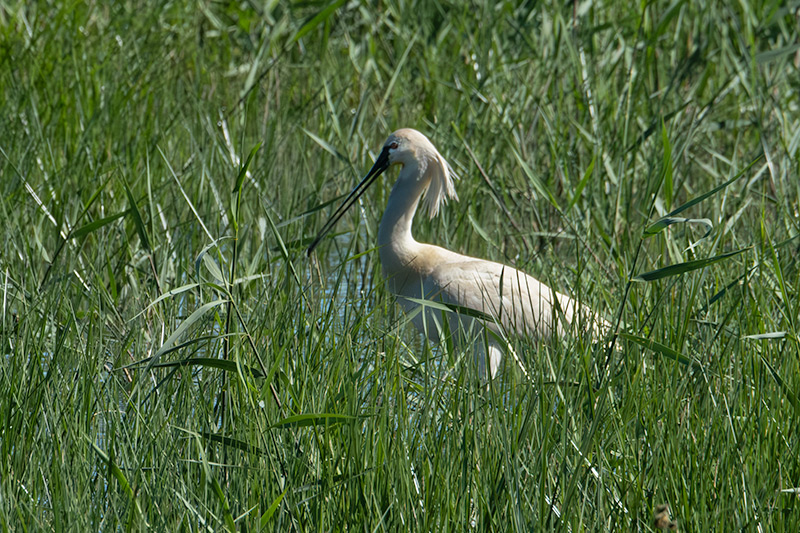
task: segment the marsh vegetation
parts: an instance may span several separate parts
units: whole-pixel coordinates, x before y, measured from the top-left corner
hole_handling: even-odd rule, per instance
[[[0,282],[2,302],[0,329],[0,522],[5,530],[304,531],[651,530],[663,503],[681,531],[795,530],[800,514],[799,198],[800,194],[800,6],[790,2],[519,3],[408,0],[401,2],[24,2],[0,4]],[[375,247],[377,226],[389,191],[387,182],[374,187],[309,259],[304,252],[336,202],[370,167],[388,132],[410,126],[427,134],[460,176],[458,196],[433,222],[417,217],[415,236],[452,250],[513,265],[603,313],[618,330],[613,351],[580,338],[549,342],[514,341],[529,376],[510,359],[488,389],[481,384],[469,353],[424,342],[385,288]]]

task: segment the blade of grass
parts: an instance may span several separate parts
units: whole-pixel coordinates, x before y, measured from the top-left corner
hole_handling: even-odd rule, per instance
[[[172,348],[176,341],[180,338],[196,323],[205,316],[206,313],[218,306],[227,303],[228,299],[219,299],[206,303],[197,309],[187,318],[181,323],[152,357],[145,369],[145,372],[148,372],[158,363],[161,356]]]
[[[696,219],[677,217],[669,217],[665,216],[660,219],[646,228],[644,234],[645,238],[650,237],[657,234],[669,226],[678,223],[688,223],[699,224],[705,227],[706,233],[699,239],[701,240],[707,237],[713,229],[712,221],[706,218],[700,219]]]
[[[572,198],[569,203],[565,211],[566,212],[570,211],[570,210],[580,198],[583,190],[586,186],[593,174],[596,161],[596,156],[594,156],[591,161],[586,170],[583,176],[573,192]]]
[[[234,194],[240,195],[244,181],[247,175],[248,170],[253,158],[263,144],[259,141],[251,150],[247,157],[245,162],[242,166],[238,174],[233,191]]]
[[[786,383],[774,367],[761,355],[760,358],[762,362],[767,368],[769,372],[784,395],[793,408],[795,416],[800,416],[800,402],[794,392]]]
[[[672,265],[641,274],[634,277],[632,281],[648,282],[682,274],[706,267],[719,262],[736,256],[751,249],[752,245],[738,250],[717,255],[713,257],[685,262]]]
[[[702,364],[670,347],[658,342],[638,336],[626,333],[620,333],[619,336],[637,344],[653,352],[684,365],[700,370],[704,369]]]
[[[165,362],[158,363],[153,365],[154,368],[168,368],[175,367],[198,366],[219,369],[228,372],[237,373],[239,369],[235,361],[216,358],[193,357],[179,361]],[[256,378],[264,377],[264,374],[256,368],[242,364],[242,368],[247,372],[251,374]],[[135,366],[129,365],[125,368],[136,368]],[[208,339],[218,338],[216,337],[210,337]]]
[[[759,156],[729,180],[714,188],[708,192],[692,199],[673,210],[660,220],[647,227],[645,231],[645,235],[650,236],[654,235],[670,224],[663,224],[661,220],[673,218],[678,214],[700,203],[724,189],[742,177],[756,162],[760,160],[763,156]]]
[[[130,214],[131,210],[129,209],[119,213],[100,219],[84,225],[76,229],[69,234],[69,237],[73,239],[77,239],[93,232],[121,218]]]
[[[270,506],[261,517],[259,521],[261,527],[265,528],[274,514],[276,512],[288,490],[287,486],[282,493],[274,500]]]
[[[357,420],[357,417],[349,415],[330,413],[322,414],[300,414],[287,417],[274,423],[270,426],[272,429],[279,428],[291,427],[298,428],[296,427],[318,426],[320,425],[327,426],[341,423],[345,421]]]
[[[110,457],[107,453],[102,450],[95,442],[89,441],[92,448],[100,458],[107,466],[112,477],[116,479],[123,491],[128,497],[134,508],[136,518],[146,527],[148,527],[146,519],[135,493],[123,472]]]
[[[151,245],[141,213],[134,198],[133,194],[127,181],[123,175],[122,180],[125,193],[128,200],[129,206],[128,210],[134,222],[134,225],[139,236],[142,246],[148,253],[152,252]]]
[[[673,190],[673,174],[672,151],[666,127],[662,118],[662,135],[663,157],[663,189],[665,197],[666,206],[669,208],[672,204]]]
[[[297,42],[314,29],[325,21],[327,21],[330,16],[345,3],[345,0],[334,0],[330,4],[308,20],[297,32],[292,39],[293,42]]]

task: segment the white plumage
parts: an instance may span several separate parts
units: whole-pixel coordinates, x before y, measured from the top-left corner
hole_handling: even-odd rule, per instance
[[[457,200],[452,169],[426,136],[413,129],[400,129],[390,135],[373,167],[332,216],[308,250],[309,254],[344,213],[379,175],[392,165],[401,165],[401,169],[379,226],[378,245],[383,272],[389,288],[406,311],[414,314],[413,323],[432,341],[439,342],[442,311],[433,306],[421,306],[421,300],[432,300],[478,312],[446,312],[449,328],[458,344],[473,343],[481,374],[485,376],[487,359],[490,376],[495,377],[506,348],[503,333],[512,333],[536,339],[546,338],[555,333],[562,335],[574,321],[577,309],[596,336],[609,327],[606,322],[568,296],[554,291],[536,279],[512,267],[455,253],[440,247],[415,241],[411,231],[414,215],[421,198],[430,216],[434,217],[449,198]],[[486,328],[494,333],[484,337]]]

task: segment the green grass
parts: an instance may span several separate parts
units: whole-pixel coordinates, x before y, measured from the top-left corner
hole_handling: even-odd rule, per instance
[[[800,27],[797,2],[479,3],[418,2],[0,2],[0,285],[2,289],[0,399],[0,523],[5,531],[223,530],[274,531],[652,530],[656,506],[667,503],[680,531],[794,531],[800,515],[800,299],[800,177]],[[334,206],[319,207],[349,190],[368,168],[389,131],[411,126],[426,132],[462,178],[456,185],[460,199],[434,221],[417,220],[416,237],[468,254],[513,264],[621,322],[613,352],[575,338],[551,343],[515,341],[530,380],[510,361],[489,390],[479,384],[470,354],[424,343],[385,289],[374,245],[390,184],[375,187],[308,259],[303,251]]]

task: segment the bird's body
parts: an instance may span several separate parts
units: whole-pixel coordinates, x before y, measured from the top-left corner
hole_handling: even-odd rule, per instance
[[[491,376],[496,376],[505,347],[502,339],[507,332],[538,339],[565,332],[565,326],[573,323],[578,310],[594,323],[592,328],[596,333],[605,323],[596,321],[589,309],[523,272],[506,265],[462,255],[437,246],[416,242],[411,231],[414,216],[421,198],[432,218],[449,198],[457,199],[454,187],[452,170],[427,137],[413,129],[401,129],[391,134],[374,166],[330,220],[310,248],[310,252],[344,212],[376,178],[393,163],[402,166],[379,226],[378,245],[383,272],[389,288],[407,312],[412,313],[415,326],[434,342],[440,341],[442,311],[433,306],[424,306],[422,300],[432,300],[453,306],[454,312],[443,313],[450,318],[448,326],[458,343],[470,342],[474,345],[481,374],[486,376],[486,362]],[[458,312],[459,309],[477,311],[473,313]],[[496,334],[484,336],[487,329]]]

